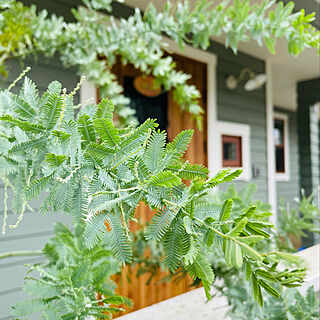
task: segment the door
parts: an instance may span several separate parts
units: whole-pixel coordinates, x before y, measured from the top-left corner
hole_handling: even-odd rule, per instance
[[[194,128],[195,132],[190,147],[185,156],[190,163],[200,163],[207,166],[207,128],[206,105],[207,71],[207,65],[178,55],[173,55],[174,60],[178,69],[192,76],[189,80],[188,84],[195,85],[201,94],[199,102],[204,110],[203,121],[203,131],[197,129],[195,123],[191,118],[189,113],[181,112],[180,107],[173,101],[173,92],[163,92],[153,97],[146,97],[135,89],[134,81],[137,77],[141,76],[141,72],[135,69],[132,65],[122,66],[120,62],[115,65],[113,71],[118,77],[120,83],[124,88],[124,94],[131,99],[131,106],[136,109],[138,119],[142,122],[148,118],[157,118],[161,129],[166,129],[168,134],[168,141],[172,141],[177,134],[184,129]],[[115,278],[118,285],[118,293],[133,299],[134,305],[129,311],[137,310],[155,303],[165,300],[193,289],[190,285],[193,281],[190,277],[186,277],[179,281],[158,282],[168,274],[159,270],[156,275],[149,284],[146,283],[149,277],[148,273],[137,278],[135,276],[137,269],[126,266],[120,275]],[[143,225],[154,215],[148,207],[141,203],[136,212],[136,216],[140,219]],[[137,230],[139,225],[133,223],[130,227],[132,231]]]

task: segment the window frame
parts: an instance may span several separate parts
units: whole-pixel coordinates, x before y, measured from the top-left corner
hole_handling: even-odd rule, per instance
[[[250,153],[251,155],[250,144],[250,134],[251,132],[250,125],[239,123],[230,122],[222,121],[217,121],[216,127],[217,147],[214,154],[215,160],[215,165],[214,169],[215,173],[219,170],[229,168],[233,170],[241,169],[243,170],[242,174],[235,180],[250,181],[252,176],[251,162]],[[223,166],[223,148],[222,137],[224,136],[232,136],[241,138],[241,166],[233,167]]]
[[[224,135],[224,134],[221,136],[222,140],[222,163],[224,167],[242,167],[242,137],[238,135],[239,136],[231,135]],[[236,159],[225,159],[224,156],[224,143],[235,143],[236,147],[236,152],[235,150]]]
[[[278,120],[283,121],[283,134],[284,162],[284,172],[277,172],[276,169],[276,146],[274,142],[275,163],[275,169],[274,167],[276,181],[286,181],[290,180],[290,164],[289,157],[290,159],[289,140],[290,142],[289,133],[289,121],[288,114],[276,112],[274,112],[273,119],[273,127],[274,129],[275,120]]]

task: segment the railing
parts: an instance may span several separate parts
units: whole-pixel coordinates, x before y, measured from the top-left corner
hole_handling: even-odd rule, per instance
[[[213,319],[225,320],[230,319],[225,316],[229,308],[228,304],[225,297],[217,297],[207,303],[203,288],[199,288],[189,292],[185,293],[167,300],[139,310],[119,318],[119,320],[161,320],[165,319],[183,320],[206,319]],[[295,253],[305,260],[307,268],[307,275],[306,280],[299,290],[304,294],[309,286],[313,285],[316,291],[320,292],[320,244],[311,247],[297,253]]]

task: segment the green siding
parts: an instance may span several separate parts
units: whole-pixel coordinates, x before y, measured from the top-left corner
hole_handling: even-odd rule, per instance
[[[275,112],[283,113],[288,116],[288,122],[289,148],[289,181],[278,181],[276,185],[277,189],[278,204],[281,197],[287,202],[289,202],[292,204],[294,199],[299,197],[299,192],[300,187],[299,182],[299,168],[298,147],[297,124],[297,114],[298,113],[278,108],[275,108]]]
[[[13,230],[7,229],[6,236],[0,235],[0,253],[15,250],[37,250],[42,249],[44,245],[53,234],[53,226],[56,221],[60,221],[71,224],[71,218],[65,216],[50,214],[43,216],[38,215],[27,210],[23,220],[18,228]],[[29,59],[24,66],[17,61],[11,61],[9,67],[9,77],[1,83],[2,88],[6,86],[14,80],[25,66],[30,65],[32,69],[27,75],[38,85],[40,93],[43,92],[51,81],[59,79],[68,91],[72,90],[76,85],[79,80],[74,69],[65,69],[61,64],[57,58],[51,60],[42,57],[38,57],[37,62]],[[38,256],[28,257],[19,257],[0,260],[0,320],[11,319],[9,316],[10,309],[12,305],[23,298],[24,294],[21,289],[27,268],[23,265],[41,261],[44,257]],[[2,182],[0,182],[0,218],[2,226],[3,214],[3,201],[4,191]],[[11,195],[9,192],[9,216],[7,225],[14,224],[18,217],[10,212],[11,208]],[[39,207],[41,200],[35,200],[32,205],[35,210]],[[20,91],[21,82],[16,85],[13,91]],[[79,103],[79,96],[75,96],[75,103]]]
[[[209,51],[216,54],[218,58],[217,71],[217,100],[218,104],[217,117],[219,121],[226,121],[250,125],[251,130],[250,147],[251,165],[260,168],[260,177],[252,178],[251,182],[257,183],[257,191],[255,197],[264,201],[268,201],[267,181],[267,153],[266,130],[266,120],[265,87],[249,92],[244,90],[243,86],[245,82],[239,83],[238,88],[234,90],[229,90],[226,86],[225,81],[228,75],[233,75],[238,76],[243,68],[249,67],[256,74],[265,72],[265,66],[263,61],[240,52],[235,56],[231,50],[225,48],[220,44],[212,42]],[[242,188],[246,182],[240,181],[235,182],[237,187]]]

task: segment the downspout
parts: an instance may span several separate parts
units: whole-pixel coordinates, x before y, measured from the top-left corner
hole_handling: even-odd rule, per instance
[[[270,217],[271,222],[275,224],[277,219],[277,196],[275,174],[275,154],[273,137],[274,119],[273,97],[272,82],[272,64],[270,60],[266,60],[266,73],[267,77],[266,90],[266,118],[267,140],[267,170],[268,174],[267,178],[268,182],[268,201],[272,208],[273,215]]]

